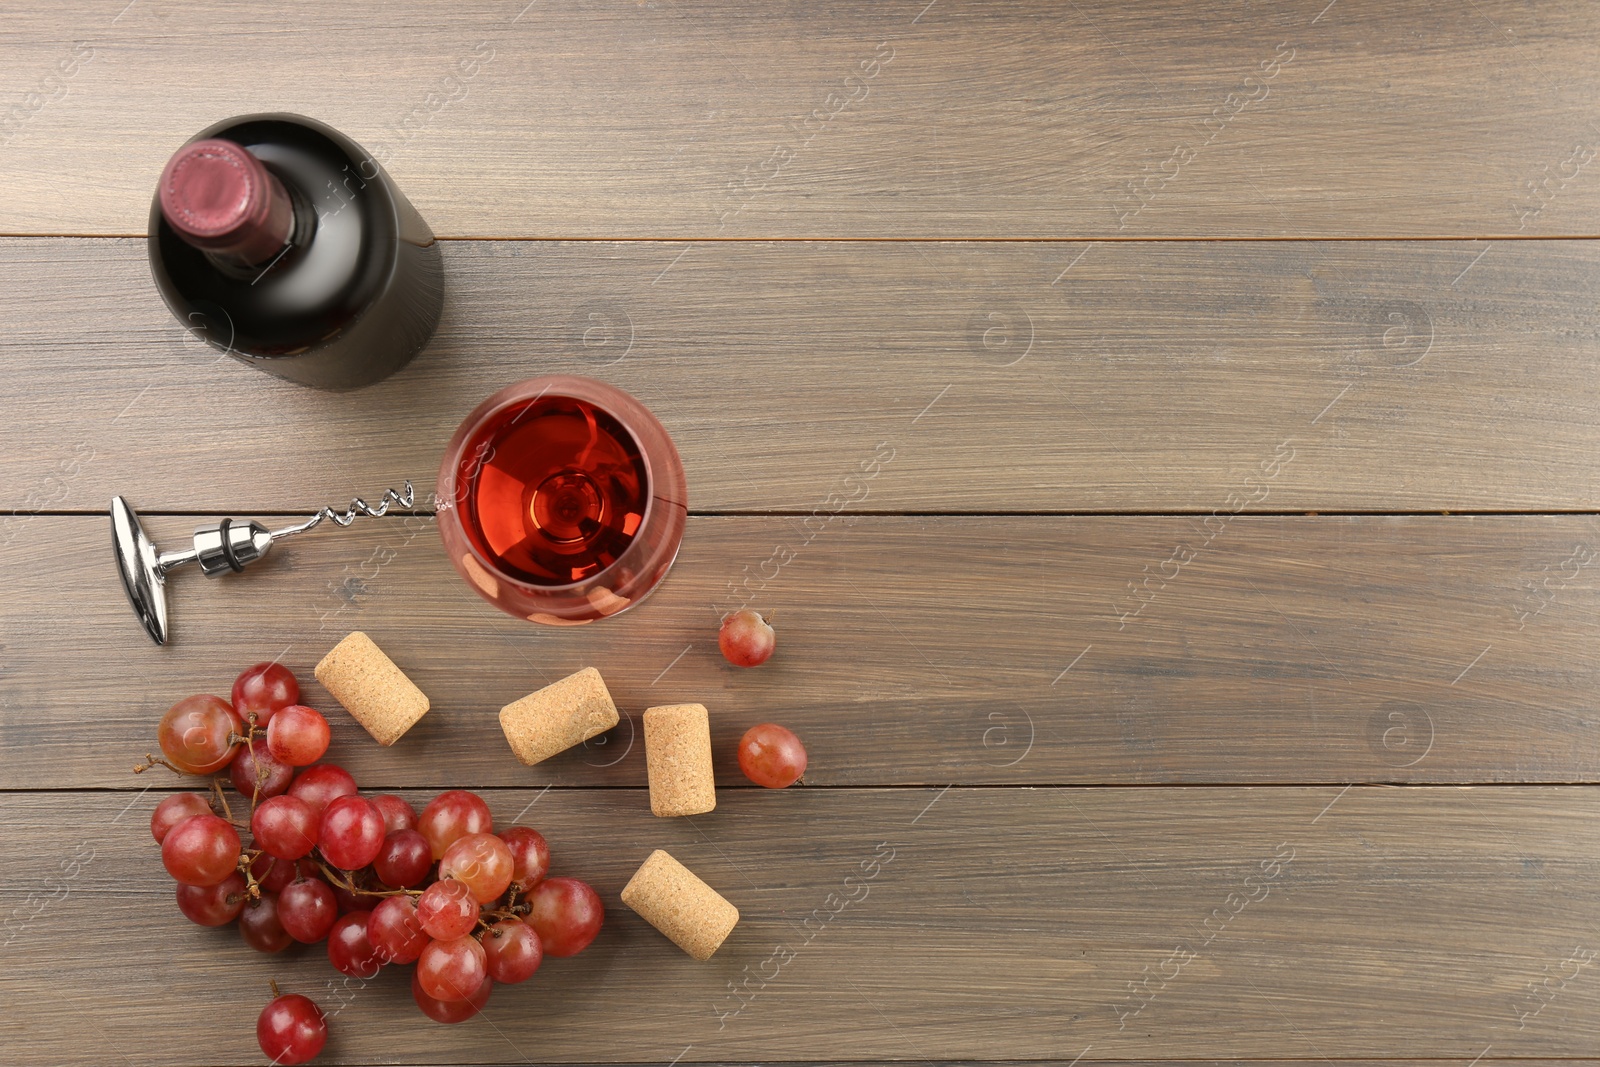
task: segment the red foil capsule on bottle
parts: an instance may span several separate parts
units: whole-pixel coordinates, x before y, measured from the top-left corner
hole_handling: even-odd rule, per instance
[[[173,228],[189,245],[249,264],[270,261],[289,241],[294,221],[291,201],[284,187],[250,151],[235,142],[209,138],[188,144],[171,157],[160,178],[159,193],[162,212]]]

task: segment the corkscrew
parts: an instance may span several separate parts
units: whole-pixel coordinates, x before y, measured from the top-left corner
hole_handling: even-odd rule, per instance
[[[272,531],[257,521],[227,518],[195,528],[192,548],[161,553],[147,535],[136,512],[120,495],[113,498],[110,511],[114,552],[123,587],[139,621],[156,644],[165,645],[168,634],[165,582],[167,573],[196,561],[207,578],[238,571],[264,556],[276,541],[313,529],[326,519],[347,528],[358,515],[381,517],[394,505],[410,508],[415,500],[412,482],[406,480],[403,492],[387,489],[376,507],[357,497],[343,513],[326,506],[305,521]]]

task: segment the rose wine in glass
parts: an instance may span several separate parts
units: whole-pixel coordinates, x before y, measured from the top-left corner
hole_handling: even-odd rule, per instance
[[[375,159],[350,139],[318,121],[290,114],[259,114],[218,122],[178,149],[165,166],[151,206],[148,251],[154,279],[166,303],[183,327],[223,353],[277,376],[319,388],[348,389],[376,382],[404,366],[428,343],[441,315],[443,292],[441,251],[426,223]]]
[[[676,556],[687,518],[687,491],[681,461],[667,431],[645,407],[627,393],[599,381],[573,376],[551,376],[520,382],[493,395],[468,416],[451,439],[441,465],[437,497],[438,528],[454,566],[478,593],[510,614],[549,625],[578,625],[616,614],[638,603],[659,584]]]

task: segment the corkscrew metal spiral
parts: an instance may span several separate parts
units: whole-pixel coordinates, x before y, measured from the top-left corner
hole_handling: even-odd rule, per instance
[[[168,572],[195,561],[209,578],[240,570],[263,556],[277,540],[310,530],[326,520],[346,528],[359,516],[382,517],[394,506],[409,508],[416,502],[413,484],[407,479],[402,492],[387,488],[376,507],[357,496],[343,513],[326,506],[303,522],[272,531],[256,521],[229,519],[196,527],[191,548],[173,552],[159,552],[144,530],[137,514],[120,495],[113,499],[110,511],[115,556],[122,585],[140,622],[156,644],[166,644],[168,633],[165,581]]]
[[[389,511],[391,504],[404,508],[411,508],[415,502],[414,486],[410,480],[405,480],[403,491],[397,493],[393,488],[386,489],[378,505],[374,507],[359,497],[353,498],[349,507],[341,514],[331,507],[325,507],[302,523],[271,532],[274,539],[310,530],[328,518],[341,527],[348,527],[358,516],[381,517]]]

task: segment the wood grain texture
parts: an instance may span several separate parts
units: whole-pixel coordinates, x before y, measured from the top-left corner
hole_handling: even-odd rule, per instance
[[[1440,1056],[1466,1062],[1490,1045],[1501,1058],[1589,1056],[1600,1039],[1600,985],[1593,963],[1562,964],[1592,948],[1600,891],[1600,803],[1588,788],[1318,788],[1255,789],[741,791],[723,796],[716,813],[679,821],[651,817],[645,790],[509,790],[488,795],[498,824],[534,824],[551,839],[555,870],[592,881],[608,908],[602,937],[578,958],[547,961],[528,987],[496,990],[482,1022],[441,1028],[415,1012],[402,973],[338,985],[320,946],[262,959],[230,929],[200,930],[179,916],[144,822],[160,793],[0,795],[0,913],[14,917],[0,975],[0,1042],[15,1067],[68,1062],[259,1063],[251,1026],[269,978],[337,1008],[328,1062],[708,1062],[763,1060],[1070,1059],[1087,1048],[1102,1061]],[[692,962],[619,903],[616,893],[654,847],[666,848],[739,906],[744,919],[710,962]],[[1142,1011],[1128,983],[1150,982]],[[1527,991],[1555,974],[1541,998]]]
[[[903,0],[867,5],[784,2],[754,10],[733,0],[589,5],[565,0],[421,0],[243,7],[220,0],[71,0],[48,4],[5,3],[6,114],[0,232],[142,234],[151,190],[166,156],[188,136],[224,116],[281,109],[328,120],[381,156],[439,234],[455,236],[692,237],[1466,236],[1594,233],[1600,186],[1589,169],[1599,137],[1589,118],[1599,85],[1600,14],[1582,0],[1535,5],[1479,0],[1465,13],[1415,0],[1386,4],[1310,0],[1268,7],[1176,1],[1121,5]]]
[[[799,732],[811,752],[807,780],[817,786],[1100,783],[1593,782],[1600,759],[1594,726],[1600,603],[1594,568],[1600,525],[1592,516],[1237,518],[1206,545],[1200,523],[1186,518],[837,518],[808,542],[799,521],[782,517],[692,518],[676,569],[646,605],[597,627],[541,628],[496,612],[453,573],[428,520],[382,520],[298,539],[246,574],[213,580],[186,573],[172,577],[173,645],[156,649],[135,622],[112,571],[104,516],[37,517],[20,526],[0,555],[10,585],[1,638],[0,783],[13,788],[132,787],[131,763],[155,744],[155,723],[170,704],[192,692],[226,692],[236,671],[278,657],[298,673],[308,702],[328,710],[336,732],[330,756],[373,786],[644,785],[639,716],[647,706],[696,701],[710,708],[719,783],[742,785],[733,751],[748,726],[778,720]],[[310,668],[349,630],[366,630],[432,699],[434,710],[392,749],[379,749],[312,679]],[[598,667],[627,719],[602,738],[528,769],[514,760],[496,721],[501,706],[585,666]],[[781,638],[776,658],[756,671],[727,667],[714,645],[718,617],[744,595],[773,617]],[[180,539],[194,522],[172,516],[151,521],[159,544]],[[1168,582],[1174,551],[1185,544],[1195,556]],[[778,546],[795,556],[763,583]],[[759,579],[734,599],[728,584],[745,573]]]
[[[1600,247],[1590,242],[1411,243],[861,244],[454,243],[445,250],[450,292],[436,343],[396,378],[350,394],[325,394],[279,381],[215,355],[174,321],[152,289],[142,241],[39,240],[0,241],[0,393],[11,400],[0,428],[0,502],[9,509],[102,509],[116,492],[147,510],[307,510],[411,479],[427,493],[449,433],[480,400],[504,384],[546,372],[598,375],[640,396],[671,430],[685,459],[693,509],[1095,511],[1594,509],[1600,506]],[[868,485],[849,481],[881,447],[894,456]]]

